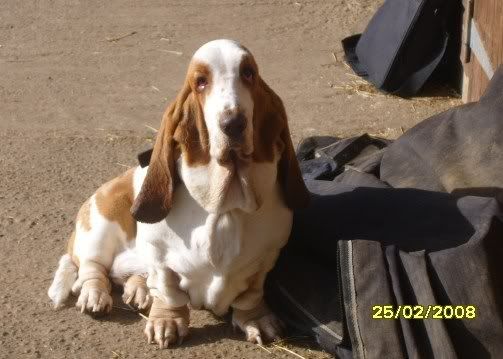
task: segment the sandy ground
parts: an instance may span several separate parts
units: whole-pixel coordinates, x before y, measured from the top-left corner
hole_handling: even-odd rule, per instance
[[[135,154],[150,146],[153,133],[147,126],[158,127],[163,110],[180,87],[192,52],[208,40],[225,37],[239,40],[254,52],[264,78],[285,101],[295,142],[314,134],[346,135],[368,132],[394,138],[420,120],[458,103],[453,98],[403,100],[374,93],[356,79],[342,62],[341,38],[363,30],[370,17],[380,4],[380,0],[329,0],[268,1],[264,0],[88,1],[33,1],[1,0],[0,6],[0,358],[93,358],[234,358],[295,357],[285,351],[270,347],[271,353],[248,343],[227,324],[205,312],[192,312],[192,335],[181,347],[164,351],[146,344],[142,334],[144,322],[137,314],[115,308],[110,317],[99,321],[80,314],[72,307],[56,312],[51,309],[46,293],[59,257],[63,253],[78,207],[100,184],[135,164]],[[326,358],[327,354],[313,349],[298,340],[292,340],[287,347],[306,358]],[[132,34],[116,41],[108,40],[128,34]],[[115,305],[123,305],[117,295]]]

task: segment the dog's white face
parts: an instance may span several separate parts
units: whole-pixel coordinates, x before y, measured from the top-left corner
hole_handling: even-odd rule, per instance
[[[259,209],[266,191],[271,191],[278,181],[285,192],[285,202],[291,209],[307,202],[307,192],[303,183],[291,140],[285,111],[281,100],[260,77],[257,65],[250,51],[235,41],[225,39],[208,42],[197,50],[190,62],[184,84],[176,99],[166,111],[154,148],[146,180],[132,210],[138,222],[155,222],[165,218],[172,205],[176,178],[181,179],[193,198],[207,211],[213,213],[231,210],[235,208],[250,212]]]
[[[254,103],[251,91],[256,80],[257,70],[250,53],[236,42],[229,40],[216,40],[207,43],[197,50],[192,59],[192,64],[194,71],[191,75],[193,79],[196,91],[202,99],[203,114],[209,136],[210,156],[220,161],[225,162],[230,151],[234,151],[240,156],[247,158],[253,151],[253,117]]]

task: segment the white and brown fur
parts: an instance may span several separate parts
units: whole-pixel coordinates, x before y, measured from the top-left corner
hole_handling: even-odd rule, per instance
[[[190,63],[184,85],[176,99],[165,112],[149,166],[145,168],[137,167],[103,185],[81,208],[67,252],[62,258],[48,294],[56,306],[61,306],[72,291],[80,294],[76,305],[84,312],[108,312],[112,304],[110,279],[124,285],[124,300],[144,309],[153,301],[145,331],[149,342],[155,342],[164,348],[188,334],[189,304],[194,308],[206,308],[220,315],[233,308],[233,323],[245,332],[249,341],[260,343],[279,334],[279,323],[263,301],[263,286],[266,275],[274,265],[280,250],[287,243],[292,223],[292,209],[306,205],[308,197],[295,156],[282,101],[261,79],[254,58],[246,48],[231,40],[216,40],[203,45],[194,55]],[[242,126],[233,132],[225,125],[238,123]]]

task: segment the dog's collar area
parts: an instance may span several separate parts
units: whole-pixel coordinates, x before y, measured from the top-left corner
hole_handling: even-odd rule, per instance
[[[148,149],[138,154],[137,157],[139,163],[142,168],[149,166],[149,165],[153,151],[153,149]],[[232,156],[232,161],[235,165],[239,162],[246,161],[247,159],[251,157],[251,155],[238,155],[232,151],[231,150],[230,156]]]
[[[138,154],[137,157],[139,163],[142,168],[144,168],[148,166],[150,162],[151,157],[153,152],[153,149],[148,149]]]

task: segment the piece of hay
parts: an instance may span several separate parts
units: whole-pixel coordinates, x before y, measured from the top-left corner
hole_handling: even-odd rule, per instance
[[[115,164],[120,166],[123,167],[128,168],[128,169],[132,167],[127,165],[117,162]]]
[[[116,358],[122,358],[124,357],[120,354],[114,351],[112,351],[112,353],[115,359]]]
[[[272,346],[274,346],[274,347],[287,352],[301,359],[306,359],[306,358],[295,352],[289,349],[279,345],[273,343]]]
[[[335,52],[331,52],[331,54],[336,64],[340,63],[340,62]]]
[[[270,354],[272,354],[272,352],[264,346],[260,344],[257,343],[256,345],[263,350],[269,353]]]
[[[161,49],[159,50],[167,53],[172,54],[179,56],[183,55],[183,52],[179,51],[169,50]]]
[[[146,124],[144,124],[144,126],[156,133],[158,132],[158,130]]]
[[[380,96],[388,96],[381,93],[371,84],[363,80],[359,79],[357,80],[353,80],[348,83],[344,84],[341,86],[331,85],[331,87],[342,91],[349,94],[357,94],[363,97]]]
[[[106,40],[110,42],[116,42],[124,38],[137,34],[137,32],[136,31],[132,31],[132,32],[115,37],[107,37]]]

